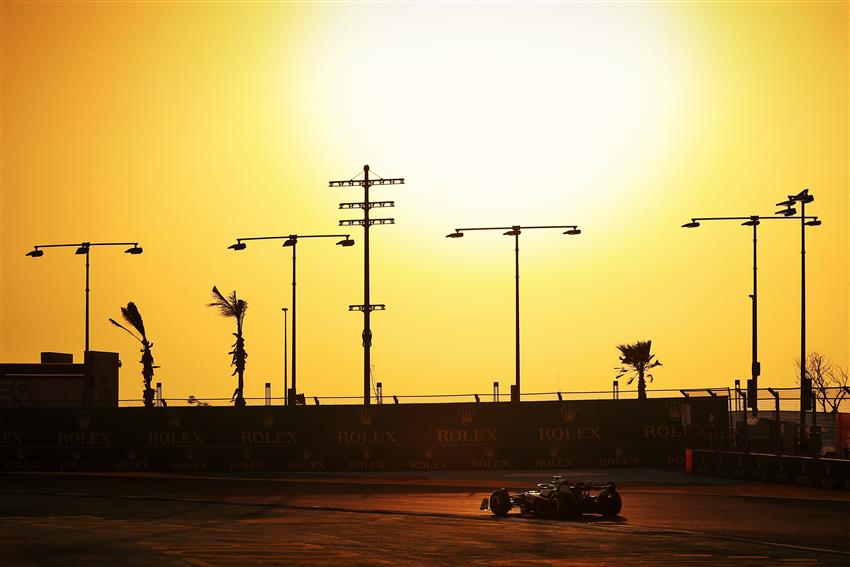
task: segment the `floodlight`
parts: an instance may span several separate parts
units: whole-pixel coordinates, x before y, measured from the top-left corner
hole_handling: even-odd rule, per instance
[[[804,189],[792,198],[796,201],[804,203],[810,203],[814,201],[814,196],[809,194],[809,189]]]
[[[228,249],[237,250],[235,251],[247,249],[246,248],[246,244],[244,242],[238,241],[237,242],[229,246]]]
[[[26,252],[26,256],[35,257],[40,257],[44,254],[43,250],[41,250],[37,248],[35,248],[35,249],[27,253]]]
[[[127,253],[133,255],[137,255],[143,253],[143,249],[136,244],[132,247],[124,251]]]
[[[696,221],[691,221],[693,222],[686,223],[681,226],[684,228],[696,228],[700,226],[700,223]]]

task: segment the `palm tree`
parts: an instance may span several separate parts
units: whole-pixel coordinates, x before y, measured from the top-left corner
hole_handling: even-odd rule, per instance
[[[152,349],[153,343],[147,339],[142,317],[136,306],[133,302],[129,302],[126,307],[121,308],[123,319],[140,335],[138,336],[129,329],[111,318],[108,320],[114,325],[124,330],[141,343],[142,347],[141,351],[142,355],[140,362],[142,365],[142,373],[144,385],[143,398],[145,407],[153,407],[155,391],[151,388],[151,384],[154,374],[154,369],[159,367],[154,365],[154,360],[152,354]]]
[[[652,374],[647,374],[646,371],[662,365],[659,360],[652,360],[656,357],[651,352],[651,340],[647,341],[641,341],[631,344],[623,344],[616,346],[620,352],[620,362],[622,366],[616,369],[620,372],[617,376],[618,379],[625,375],[631,375],[626,383],[631,384],[636,377],[638,380],[638,399],[646,399],[646,379],[653,380]]]
[[[248,306],[247,301],[237,298],[235,289],[228,297],[223,296],[215,286],[211,289],[215,301],[207,305],[218,309],[221,316],[234,318],[236,320],[237,332],[233,333],[236,339],[231,352],[232,358],[231,364],[235,367],[233,374],[238,376],[238,385],[233,395],[232,400],[236,406],[245,406],[246,404],[243,394],[244,380],[244,373],[247,356],[244,346],[244,340],[242,334],[244,317]]]

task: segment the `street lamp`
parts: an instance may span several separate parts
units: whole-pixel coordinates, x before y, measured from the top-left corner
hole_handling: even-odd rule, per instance
[[[143,251],[138,242],[80,242],[82,243],[62,244],[51,244],[35,245],[33,250],[26,253],[26,256],[36,258],[44,255],[43,248],[66,247],[76,247],[75,255],[85,255],[85,352],[89,352],[89,323],[90,319],[89,310],[89,300],[90,290],[89,286],[90,264],[90,248],[98,246],[131,246],[124,252],[133,255],[141,254]]]
[[[297,378],[296,349],[296,254],[296,247],[299,240],[307,238],[343,238],[335,244],[344,247],[349,247],[355,245],[349,234],[329,234],[307,235],[290,234],[283,236],[272,236],[237,238],[236,242],[227,248],[237,251],[247,248],[246,241],[259,240],[284,240],[282,247],[290,247],[292,251],[292,300],[291,304],[293,336],[292,343],[292,382],[291,395],[289,391],[285,397],[287,405],[294,405],[297,391],[296,376]]]
[[[360,173],[350,180],[329,181],[329,187],[333,188],[350,187],[362,187],[364,191],[364,199],[360,202],[348,202],[339,204],[339,210],[363,209],[363,219],[349,219],[339,220],[339,226],[362,226],[364,230],[364,300],[361,305],[349,305],[349,311],[361,311],[364,315],[364,327],[362,333],[362,345],[364,350],[363,367],[363,395],[364,405],[370,405],[371,365],[371,348],[372,342],[371,319],[371,311],[386,310],[385,304],[372,304],[370,294],[370,234],[369,230],[372,225],[390,225],[395,223],[394,218],[370,218],[370,212],[371,208],[389,208],[394,207],[394,201],[369,201],[369,188],[374,185],[397,185],[404,184],[404,178],[383,178],[372,173],[373,177],[370,178],[370,165],[363,165],[363,179],[355,179]]]
[[[805,230],[807,226],[818,226],[823,223],[816,217],[805,217],[805,205],[814,201],[814,196],[809,193],[809,189],[805,189],[794,195],[789,195],[788,199],[775,205],[786,208],[775,213],[784,216],[779,218],[790,218],[796,211],[793,205],[800,204],[801,234],[801,340],[800,363],[800,450],[806,449],[807,441],[805,431],[805,419],[804,390],[811,392],[811,383],[806,371],[806,289]],[[817,408],[814,404],[812,420],[813,430],[816,425],[816,416]],[[810,392],[809,398],[814,399]]]
[[[445,238],[460,238],[464,236],[464,231],[481,231],[494,230],[505,231],[503,235],[514,237],[515,243],[515,382],[511,390],[511,402],[518,402],[520,398],[520,301],[519,278],[519,237],[523,230],[540,229],[568,229],[562,234],[569,235],[578,235],[582,231],[575,225],[520,226],[515,225],[507,227],[490,227],[456,228],[455,232],[447,234]]]
[[[723,217],[695,217],[689,222],[682,225],[683,228],[699,228],[701,222],[724,221],[742,221],[741,226],[752,227],[753,239],[753,293],[749,296],[752,301],[752,342],[751,385],[749,404],[753,411],[753,417],[758,416],[758,379],[761,369],[758,359],[758,327],[757,316],[758,312],[757,277],[757,228],[763,220],[794,220],[799,217],[791,216],[797,213],[795,211],[790,214],[779,217],[767,217],[758,215]],[[816,217],[806,217],[811,222],[821,223]],[[755,390],[755,395],[751,394]]]
[[[282,311],[284,315],[284,343],[283,347],[284,355],[284,362],[283,366],[284,374],[284,393],[283,395],[284,405],[287,405],[288,375],[287,346],[287,317],[288,307],[282,307]]]

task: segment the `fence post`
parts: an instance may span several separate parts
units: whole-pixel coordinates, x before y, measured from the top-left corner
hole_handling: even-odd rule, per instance
[[[271,403],[271,384],[267,382],[266,384],[265,382],[265,405],[270,407]]]
[[[744,408],[742,426],[742,444],[745,452],[748,452],[747,433],[748,422],[747,421],[747,394],[738,387],[735,388],[738,395],[743,401]],[[737,434],[737,414],[733,420],[734,427],[733,431]],[[736,380],[736,384],[740,384],[740,380]]]
[[[494,380],[493,385],[493,401],[498,403],[499,399],[499,382]]]
[[[612,392],[613,398],[614,399],[619,399],[619,381],[617,380],[613,380]]]

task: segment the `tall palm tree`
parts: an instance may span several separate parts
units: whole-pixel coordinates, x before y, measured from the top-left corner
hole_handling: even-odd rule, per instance
[[[626,383],[631,384],[637,377],[638,381],[638,399],[646,399],[646,378],[653,381],[653,374],[647,374],[648,370],[662,365],[660,361],[654,360],[655,355],[651,353],[651,340],[647,341],[638,341],[632,344],[623,344],[616,346],[620,352],[620,362],[622,366],[615,369],[620,372],[617,376],[618,379],[625,375],[631,375]]]
[[[212,289],[214,301],[207,305],[218,309],[221,316],[234,318],[236,322],[237,332],[233,333],[236,339],[231,352],[232,358],[231,364],[235,367],[233,374],[238,376],[238,385],[233,395],[232,400],[236,406],[245,406],[246,404],[243,394],[244,380],[244,373],[247,356],[244,346],[244,340],[242,334],[244,317],[248,306],[247,301],[237,298],[235,289],[228,297],[223,296],[215,286]]]
[[[155,391],[151,388],[151,384],[154,374],[154,369],[159,367],[154,365],[154,360],[152,354],[152,349],[153,343],[147,339],[142,317],[136,306],[133,302],[129,302],[126,307],[121,308],[122,315],[124,319],[138,334],[138,336],[129,329],[111,318],[108,320],[114,325],[124,330],[141,343],[142,347],[141,351],[142,355],[140,362],[142,365],[142,373],[144,385],[143,398],[145,407],[153,407]]]

